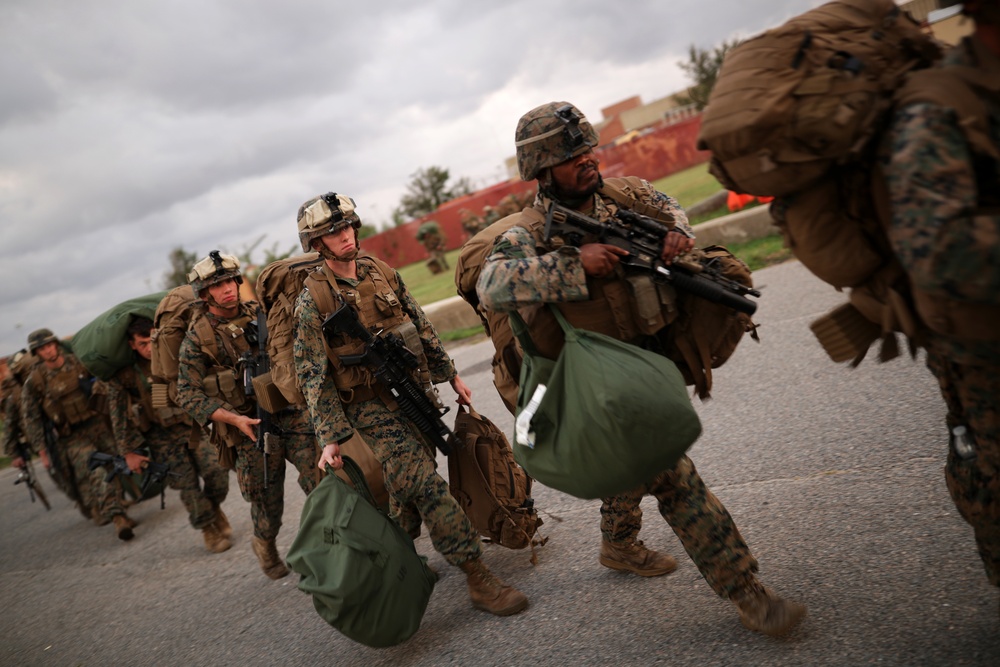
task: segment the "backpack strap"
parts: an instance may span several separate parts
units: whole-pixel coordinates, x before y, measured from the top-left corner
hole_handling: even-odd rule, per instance
[[[611,199],[620,207],[668,224],[676,223],[675,217],[668,212],[639,200],[633,193],[645,187],[642,180],[637,177],[626,177],[622,178],[614,178],[605,180],[598,193]]]

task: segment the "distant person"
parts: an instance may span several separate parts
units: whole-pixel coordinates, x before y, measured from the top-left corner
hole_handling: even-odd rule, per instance
[[[436,274],[449,268],[446,256],[446,239],[437,221],[427,221],[418,228],[416,238],[425,248],[430,256],[427,264],[432,273]]]

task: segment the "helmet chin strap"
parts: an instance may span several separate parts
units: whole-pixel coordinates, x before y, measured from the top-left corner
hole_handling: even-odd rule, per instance
[[[552,177],[551,168],[546,168],[537,180],[538,184],[539,193],[543,196],[558,202],[568,208],[575,209],[590,201],[594,194],[600,190],[604,183],[602,175],[598,174],[598,183],[591,191],[585,194],[571,195],[567,193],[555,183],[555,179]]]
[[[207,289],[205,289],[206,294],[202,299],[210,306],[222,310],[228,310],[231,308],[238,308],[242,302],[241,297],[237,291],[237,303],[233,306],[224,306],[218,303]]]
[[[332,261],[347,262],[355,260],[359,254],[360,248],[357,229],[355,229],[355,249],[345,255],[337,255],[326,246],[319,238],[313,239],[312,246],[324,259]]]

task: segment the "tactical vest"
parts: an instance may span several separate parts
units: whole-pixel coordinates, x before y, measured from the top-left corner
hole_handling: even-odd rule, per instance
[[[410,320],[396,294],[399,285],[394,270],[379,259],[372,257],[358,257],[357,264],[369,266],[369,270],[363,279],[354,287],[339,284],[330,268],[324,265],[306,276],[305,285],[313,297],[321,316],[325,318],[336,310],[341,299],[356,311],[359,321],[370,331],[390,332],[398,329]],[[342,402],[347,404],[380,396],[392,410],[396,404],[377,381],[371,369],[364,365],[346,366],[340,357],[364,353],[365,345],[362,341],[344,336],[332,343],[324,338],[325,349],[332,368],[332,375]],[[409,350],[417,353],[422,352],[422,344],[415,350],[410,341],[405,341]]]
[[[175,406],[171,406],[160,408],[153,408],[150,380],[139,366],[134,365],[120,370],[116,376],[127,397],[127,412],[129,421],[141,432],[146,432],[155,425],[165,428],[181,423],[190,424],[190,417],[181,409]]]
[[[203,390],[206,395],[224,401],[226,410],[246,415],[253,406],[246,396],[241,373],[238,365],[239,359],[251,349],[245,337],[244,327],[253,319],[253,313],[256,307],[255,301],[240,304],[240,314],[229,321],[211,317],[207,312],[200,313],[191,323],[190,330],[194,332],[201,351],[209,361],[203,381]],[[218,340],[222,340],[222,350],[218,349]]]
[[[605,278],[586,277],[589,299],[581,302],[562,302],[553,304],[573,326],[604,334],[626,342],[638,342],[643,336],[653,336],[677,318],[677,294],[671,286],[657,282],[648,274],[625,275],[620,269]],[[564,341],[561,327],[545,304],[535,304],[519,310],[529,328],[532,339],[541,355],[553,359],[557,358]],[[540,254],[556,247],[544,240],[544,217],[538,209],[530,207],[522,212],[528,223],[526,227],[533,237]],[[659,211],[660,220],[673,223],[673,217],[633,198],[634,210]],[[607,191],[607,184],[600,195],[613,214],[619,205]]]
[[[98,415],[89,405],[90,397],[84,389],[84,384],[91,382],[91,376],[84,366],[71,354],[63,354],[64,363],[60,369],[53,371],[41,364],[33,371],[31,377],[32,387],[42,395],[42,408],[47,417],[57,426],[61,435],[67,435],[72,432],[72,426],[85,422]]]

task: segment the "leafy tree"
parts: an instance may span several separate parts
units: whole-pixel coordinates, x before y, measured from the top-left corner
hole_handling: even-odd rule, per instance
[[[466,178],[461,178],[449,187],[448,183],[450,176],[449,170],[441,167],[432,166],[420,170],[411,175],[411,181],[407,187],[407,193],[402,196],[400,204],[393,212],[393,221],[397,226],[408,220],[419,218],[433,212],[442,204],[463,195],[469,194],[473,191],[470,181]]]
[[[694,44],[689,47],[689,60],[685,62],[678,62],[679,67],[695,82],[693,86],[687,89],[687,96],[679,96],[678,100],[682,105],[695,104],[698,110],[702,110],[707,105],[710,94],[713,88],[726,53],[741,42],[738,38],[731,41],[725,41],[710,51],[698,49]]]
[[[163,287],[168,290],[188,283],[188,275],[198,259],[196,252],[187,252],[182,246],[177,246],[170,253],[168,257],[170,265],[170,269],[164,273],[163,280]]]
[[[259,264],[252,261],[252,253],[265,239],[267,235],[262,235],[251,244],[244,246],[244,249],[236,254],[239,260],[244,278],[251,286],[255,285],[260,272],[271,263],[289,257],[296,252],[298,247],[294,246],[283,252],[278,251],[278,243],[276,242],[269,248],[264,249],[264,260]]]

